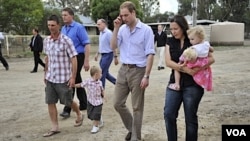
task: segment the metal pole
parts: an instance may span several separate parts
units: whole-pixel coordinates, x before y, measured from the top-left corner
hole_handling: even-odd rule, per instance
[[[191,25],[196,26],[197,22],[197,12],[198,0],[193,0],[193,24]]]
[[[6,36],[6,48],[7,56],[9,57],[10,56],[9,49],[9,39],[8,41],[9,36],[7,34]]]

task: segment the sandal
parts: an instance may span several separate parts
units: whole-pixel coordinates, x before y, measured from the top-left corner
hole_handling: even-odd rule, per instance
[[[78,127],[82,125],[84,117],[84,116],[83,114],[81,120],[76,120],[74,126],[74,127]]]
[[[62,131],[50,131],[52,130],[48,131],[47,133],[43,134],[43,137],[48,137],[52,136],[61,132]]]
[[[176,84],[172,83],[170,84],[169,84],[168,88],[173,89],[171,90],[179,91],[180,89]]]

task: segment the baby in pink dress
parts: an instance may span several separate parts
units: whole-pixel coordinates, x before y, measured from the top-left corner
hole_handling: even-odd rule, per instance
[[[203,67],[208,64],[208,54],[209,52],[213,52],[213,48],[211,47],[210,46],[209,42],[205,41],[204,42],[205,34],[204,30],[202,26],[195,26],[187,31],[188,36],[190,40],[190,44],[194,45],[186,49],[180,57],[179,62],[182,66],[186,66],[191,69],[194,68],[199,67]],[[205,69],[202,69],[196,73],[193,77],[194,81],[199,85],[208,91],[212,91],[212,73],[211,68],[210,66]],[[175,83],[170,84],[168,87],[171,89],[176,90],[180,90],[180,72],[179,72],[175,70]]]

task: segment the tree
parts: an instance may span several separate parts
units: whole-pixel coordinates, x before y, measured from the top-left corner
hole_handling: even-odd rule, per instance
[[[88,16],[90,16],[90,11],[91,13],[90,6],[90,0],[47,0],[46,3],[47,4],[50,6],[57,8],[61,8],[61,9],[66,7],[70,7],[71,8],[77,13],[81,15]]]
[[[51,33],[50,32],[47,25],[47,19],[48,19],[50,15],[58,15],[56,16],[60,17],[60,23],[63,23],[61,16],[61,10],[59,9],[49,7],[45,7],[44,10],[44,12],[42,20],[42,25],[40,27],[40,31],[44,33],[43,34],[47,35]]]
[[[177,0],[179,4],[179,7],[178,14],[185,16],[188,15],[192,15],[193,10],[192,9],[192,1],[194,0]]]
[[[214,8],[216,4],[216,0],[197,0],[198,4],[197,11],[197,19],[210,19],[212,18],[212,14],[210,13],[212,13]],[[194,1],[195,0],[178,0],[179,4],[179,9],[178,13],[181,15],[193,15]]]
[[[108,23],[108,27],[111,29],[113,29],[113,21],[119,14],[119,10],[120,4],[126,1],[127,0],[92,0],[91,3],[92,14],[91,17],[94,21],[96,21],[101,18],[105,19]],[[138,18],[142,19],[143,15],[140,4],[138,1],[139,0],[130,0],[135,4],[136,8],[136,13]]]
[[[198,0],[198,4],[197,11],[198,15],[197,13],[197,19],[210,19],[212,18],[212,14],[211,14],[215,5],[216,5],[216,0]]]
[[[247,12],[248,9],[247,8],[249,0],[240,0],[242,1],[234,0],[219,0],[219,2],[221,9],[221,17],[218,18],[222,21],[235,21],[242,22],[244,17],[243,15]]]
[[[17,34],[26,35],[30,33],[31,33],[32,28],[39,26],[40,26],[41,20],[43,16],[43,5],[41,1],[39,0],[23,0],[19,1],[13,0],[1,0],[0,3],[0,14],[1,12],[0,20],[0,24],[3,31],[7,32],[11,31]]]
[[[141,3],[142,10],[144,14],[144,17],[145,19],[154,15],[159,14],[159,10],[160,6],[159,0],[140,0],[140,5]]]
[[[163,14],[158,14],[145,18],[145,21],[144,22],[148,23],[163,22],[168,22],[169,20],[169,18],[173,17],[175,14],[172,12],[166,12]]]

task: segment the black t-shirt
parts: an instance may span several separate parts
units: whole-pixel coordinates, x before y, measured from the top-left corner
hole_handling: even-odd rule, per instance
[[[169,37],[171,38],[167,38],[167,45],[169,45],[169,52],[172,60],[177,63],[179,62],[179,58],[185,49],[191,46],[191,44],[188,38],[185,38],[183,48],[181,48],[180,44],[180,40],[173,38],[175,37]],[[192,76],[186,73],[182,73],[181,71],[180,75],[181,74],[180,85],[181,89],[183,87],[194,85],[197,85],[194,80]],[[170,75],[170,78],[169,83],[174,83],[175,81],[174,75],[174,71],[172,68],[172,71]]]

